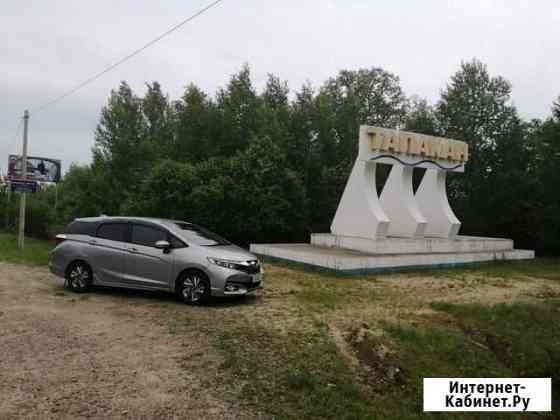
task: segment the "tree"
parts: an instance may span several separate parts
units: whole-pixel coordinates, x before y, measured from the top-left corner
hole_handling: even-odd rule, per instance
[[[510,135],[511,130],[519,121],[515,108],[510,103],[511,84],[500,76],[490,77],[486,65],[475,59],[470,62],[463,62],[459,71],[451,77],[451,82],[443,92],[437,107],[437,112],[442,131],[446,136],[463,140],[469,144],[470,154],[469,166],[471,174],[484,177],[489,173],[489,165],[494,160],[493,152],[498,141]]]
[[[553,117],[556,121],[560,121],[560,95],[557,100],[553,103],[552,110]]]
[[[204,181],[197,178],[194,164],[167,159],[160,161],[152,167],[148,174],[134,194],[129,196],[124,208],[126,213],[150,217],[160,217],[174,219],[196,220],[197,214],[193,212],[193,208],[190,198],[192,191],[199,183]]]
[[[117,91],[112,91],[107,105],[101,110],[101,117],[95,133],[95,142],[93,150],[94,160],[93,164],[104,170],[112,182],[110,190],[105,192],[114,198],[118,202],[124,200],[128,192],[134,190],[138,180],[143,178],[153,161],[153,152],[150,142],[146,140],[145,135],[148,131],[142,109],[142,100],[136,96],[126,82],[122,82]]]
[[[393,128],[401,125],[406,114],[407,104],[406,98],[400,86],[398,77],[380,68],[374,68],[355,71],[343,70],[334,78],[329,79],[320,90],[318,100],[332,126],[331,138],[326,139],[327,143],[333,140],[337,147],[337,163],[344,161],[353,161],[357,154],[357,142],[359,126],[365,124]]]
[[[172,153],[173,135],[175,119],[174,111],[170,104],[168,97],[164,95],[158,82],[154,82],[151,84],[147,84],[147,91],[142,101],[142,110],[145,120],[145,126],[146,132],[144,133],[146,144],[146,149],[149,149],[148,153],[155,159],[168,156]]]
[[[265,88],[260,97],[258,112],[259,119],[254,129],[255,137],[267,137],[280,148],[284,152],[292,148],[293,136],[291,124],[292,115],[288,97],[289,91],[287,82],[281,80],[276,75],[269,74]],[[288,162],[293,169],[291,162]]]
[[[527,217],[534,222],[534,240],[533,245],[542,253],[560,255],[560,173],[558,169],[560,165],[560,99],[553,104],[552,116],[542,123],[536,125],[531,134],[532,145],[534,149],[534,162],[530,171],[530,178],[536,180],[534,189],[530,195],[535,197],[533,210]]]
[[[217,95],[217,107],[218,111],[221,115],[221,129],[219,133],[218,142],[218,151],[221,156],[232,156],[238,151],[247,147],[251,138],[258,130],[257,126],[259,99],[251,82],[249,65],[245,65],[240,72],[232,77],[226,89],[221,89]]]
[[[58,205],[59,211],[58,220],[63,224],[67,223],[78,217],[85,217],[98,216],[101,214],[114,214],[119,212],[120,202],[112,187],[112,180],[106,176],[105,170],[99,166],[95,165],[71,165],[64,177],[63,181],[58,187],[58,194],[59,200]]]
[[[328,231],[353,163],[357,155],[358,145],[359,126],[364,124],[388,127],[395,127],[401,124],[406,112],[407,102],[397,77],[379,68],[374,68],[355,71],[342,70],[336,77],[330,79],[319,89],[318,94],[313,97],[313,91],[307,86],[296,99],[295,110],[304,114],[294,116],[295,128],[301,139],[297,146],[306,153],[306,171],[305,178],[313,222],[310,228],[315,231]]]
[[[252,138],[250,146],[236,156],[226,159],[212,159],[197,166],[197,177],[202,181],[194,188],[190,198],[191,206],[196,210],[198,222],[226,235],[241,244],[247,244],[253,242],[302,240],[308,236],[306,230],[307,222],[305,190],[297,174],[287,166],[286,157],[281,148],[269,138]]]
[[[233,157],[225,158],[212,158],[195,165],[170,161],[162,161],[153,168],[137,193],[128,202],[126,210],[137,214],[186,220],[204,225],[241,244],[271,240],[275,241],[301,239],[306,236],[306,208],[305,191],[297,175],[287,167],[285,156],[277,145],[267,138],[258,138],[253,140],[248,148]]]
[[[511,84],[499,76],[491,78],[485,65],[478,60],[461,63],[461,69],[452,77],[451,81],[442,93],[436,112],[443,136],[468,142],[469,146],[469,159],[465,174],[450,177],[449,191],[456,210],[463,222],[463,231],[478,234],[516,235],[519,231],[519,225],[528,209],[523,199],[529,187],[527,175],[528,164],[531,160],[526,141],[526,128],[521,122],[514,107],[510,102]],[[514,197],[519,200],[513,207],[510,200]]]
[[[324,232],[328,230],[357,153],[358,128],[362,123],[465,140],[471,148],[465,174],[449,174],[447,188],[452,206],[463,223],[462,233],[513,237],[518,247],[553,253],[560,253],[560,180],[557,169],[560,165],[560,98],[554,103],[551,117],[543,121],[522,122],[510,100],[511,86],[504,78],[490,75],[485,65],[476,60],[464,63],[452,77],[435,107],[416,97],[407,100],[396,76],[379,68],[342,71],[315,90],[307,83],[291,98],[287,83],[270,73],[263,91],[258,93],[252,83],[248,66],[244,66],[213,98],[192,84],[188,85],[179,101],[170,101],[157,82],[149,83],[144,97],[136,96],[125,82],[112,92],[102,112],[96,131],[92,165],[71,167],[58,189],[58,212],[44,210],[53,207],[53,189],[30,197],[30,208],[47,215],[32,227],[35,234],[44,235],[76,217],[122,213],[185,219],[206,225],[240,243],[276,241],[307,241],[309,232]],[[5,211],[15,216],[15,207],[4,204]],[[415,170],[414,185],[419,183],[422,173]]]
[[[176,138],[176,142],[174,148],[173,158],[178,160],[194,162],[199,162],[208,158],[216,153],[217,146],[214,141],[220,136],[219,127],[219,118],[215,105],[207,96],[203,91],[193,84],[189,84],[186,89],[181,100],[175,103],[175,107],[178,121]]]
[[[406,130],[418,133],[430,135],[438,135],[438,123],[434,108],[424,99],[413,97],[410,101],[409,109],[405,119],[404,128]]]
[[[296,92],[295,101],[291,102],[290,116],[291,114],[290,124],[291,140],[287,146],[286,151],[287,159],[294,169],[299,172],[307,188],[308,185],[310,166],[314,163],[312,154],[315,149],[318,134],[315,125],[315,113],[314,92],[311,86],[308,84],[302,87],[300,92]]]

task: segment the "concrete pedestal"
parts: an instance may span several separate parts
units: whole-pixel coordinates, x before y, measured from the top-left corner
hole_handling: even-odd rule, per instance
[[[311,244],[318,247],[341,248],[358,251],[370,254],[400,254],[423,253],[452,253],[492,251],[506,251],[513,250],[513,241],[509,239],[463,236],[457,236],[453,239],[429,237],[417,238],[385,237],[373,240],[365,238],[328,234],[311,234]]]
[[[311,244],[252,244],[250,250],[256,254],[275,259],[304,264],[309,266],[349,273],[360,273],[452,267],[486,261],[501,260],[529,259],[534,258],[534,251],[513,249],[513,240],[507,239],[461,236],[452,239],[438,238],[406,238],[388,237],[373,239],[327,234],[311,234]]]

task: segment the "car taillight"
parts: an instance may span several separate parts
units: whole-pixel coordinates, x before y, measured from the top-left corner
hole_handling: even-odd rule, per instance
[[[67,238],[68,237],[64,234],[57,234],[55,238],[56,245],[58,245],[65,241]]]

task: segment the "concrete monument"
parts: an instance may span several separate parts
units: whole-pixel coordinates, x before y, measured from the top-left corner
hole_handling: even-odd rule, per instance
[[[331,225],[331,234],[311,234],[311,244],[251,244],[251,251],[262,255],[340,271],[356,271],[360,272],[440,266],[452,266],[488,260],[534,258],[534,251],[514,250],[513,241],[506,239],[458,236],[461,224],[451,208],[446,194],[446,176],[448,172],[464,172],[469,157],[467,144],[460,141],[408,132],[361,125],[359,137],[359,152]],[[385,185],[379,195],[376,186],[376,173],[378,164],[392,165]],[[414,194],[412,180],[414,168],[425,168],[425,173],[418,188]]]

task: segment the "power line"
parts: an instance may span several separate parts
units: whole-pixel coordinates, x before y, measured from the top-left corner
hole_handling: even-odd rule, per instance
[[[47,102],[36,109],[33,113],[39,112],[71,95],[82,88],[98,79],[102,76],[135,56],[139,54],[165,37],[179,29],[186,24],[203,14],[223,1],[224,0],[216,0],[174,26],[150,41],[141,47],[135,50],[118,61],[96,74],[92,76],[65,93]]]

